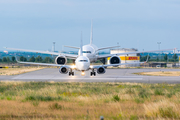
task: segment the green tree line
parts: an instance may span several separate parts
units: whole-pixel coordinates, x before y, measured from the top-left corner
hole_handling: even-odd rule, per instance
[[[41,59],[43,58],[40,56],[36,57],[32,56],[29,60],[25,57],[24,56],[20,56],[19,61],[28,62],[37,62],[48,63],[52,63],[55,61],[49,57],[45,57],[45,59]],[[16,62],[16,60],[14,56],[12,56],[10,60],[10,57],[4,57],[1,59],[0,57],[0,62],[5,62],[3,63],[12,62]]]
[[[13,58],[12,56],[10,60],[10,57],[4,57],[1,59],[0,57],[0,62],[15,62],[15,57],[13,55]]]

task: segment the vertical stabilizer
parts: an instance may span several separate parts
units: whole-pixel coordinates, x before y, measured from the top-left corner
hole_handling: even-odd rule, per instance
[[[80,56],[82,56],[82,48],[83,44],[82,37],[82,30],[81,33],[81,39],[80,52]]]
[[[91,20],[91,33],[90,40],[90,44],[92,44],[93,38],[93,20]]]

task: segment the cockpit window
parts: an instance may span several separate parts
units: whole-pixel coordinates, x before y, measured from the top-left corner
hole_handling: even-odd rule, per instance
[[[88,62],[88,60],[79,60],[79,62]]]
[[[82,51],[82,53],[91,53],[91,51]]]

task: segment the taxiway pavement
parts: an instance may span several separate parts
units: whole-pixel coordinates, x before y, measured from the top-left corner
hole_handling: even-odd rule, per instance
[[[125,82],[144,83],[180,83],[180,76],[173,77],[167,76],[169,77],[161,76],[143,76],[134,74],[132,73],[145,72],[164,71],[180,71],[180,69],[153,69],[149,68],[133,69],[106,69],[106,73],[104,74],[98,74],[95,76],[90,76],[90,71],[85,72],[85,76],[81,76],[81,73],[77,71],[75,71],[75,76],[68,76],[68,74],[60,74],[58,68],[45,68],[47,69],[43,69],[35,71],[22,74],[18,75],[10,76],[0,76],[0,81],[46,81],[65,82]]]

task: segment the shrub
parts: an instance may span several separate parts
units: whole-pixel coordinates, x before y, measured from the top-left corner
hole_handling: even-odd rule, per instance
[[[140,90],[138,94],[139,97],[144,98],[148,98],[149,94],[150,95],[146,90],[147,89],[140,89]]]
[[[124,86],[122,85],[118,85],[118,88],[124,88]]]
[[[168,93],[166,96],[169,98],[171,98],[173,95],[173,93]]]
[[[161,89],[155,89],[154,94],[157,95],[164,95],[163,90]]]
[[[58,104],[59,103],[55,103],[49,106],[50,109],[62,110],[63,108],[63,106]]]
[[[114,101],[119,101],[120,99],[118,95],[114,95],[113,98]]]
[[[7,100],[12,100],[12,97],[11,96],[7,96]]]
[[[7,87],[3,86],[0,86],[0,92],[2,92],[6,91]]]

